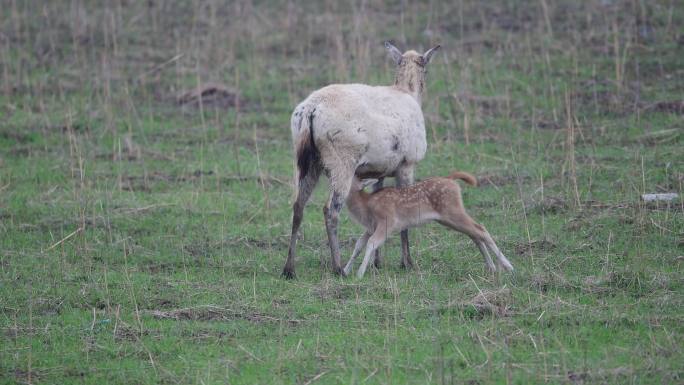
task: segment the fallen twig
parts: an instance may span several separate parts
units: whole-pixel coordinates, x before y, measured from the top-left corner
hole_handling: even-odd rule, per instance
[[[308,385],[312,383],[320,378],[326,374],[327,374],[328,371],[324,371],[318,374],[308,381],[304,383],[304,385]]]
[[[49,251],[53,249],[72,237],[83,230],[83,227],[79,227],[71,233],[62,239],[51,246],[47,249],[44,251]]]
[[[675,200],[678,196],[678,194],[676,193],[652,193],[648,194],[642,194],[641,197],[644,202],[663,201],[671,201]]]
[[[246,353],[251,357],[256,360],[260,362],[262,362],[264,361],[257,357],[252,353],[244,347],[242,345],[238,344],[237,347],[244,351]]]

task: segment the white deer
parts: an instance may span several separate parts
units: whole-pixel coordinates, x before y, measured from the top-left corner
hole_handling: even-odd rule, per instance
[[[421,105],[421,97],[425,88],[426,67],[432,56],[441,46],[435,46],[422,55],[412,50],[402,53],[393,45],[386,41],[385,46],[396,65],[395,80],[393,86],[372,86],[361,84],[333,84],[315,91],[296,107],[291,118],[291,127],[297,167],[295,180],[297,192],[293,208],[292,228],[288,256],[282,274],[287,278],[295,278],[295,252],[298,231],[302,221],[304,208],[323,171],[329,179],[330,196],[323,210],[331,254],[333,271],[337,274],[346,275],[341,266],[337,229],[339,213],[348,196],[354,175],[360,178],[375,178],[379,180],[375,187],[380,189],[383,177],[395,177],[397,186],[412,185],[414,166],[424,157],[426,150],[425,126]],[[408,233],[405,229],[401,232],[402,248],[402,267],[413,267],[408,248]]]

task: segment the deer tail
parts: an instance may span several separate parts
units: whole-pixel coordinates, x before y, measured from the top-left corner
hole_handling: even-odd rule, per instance
[[[446,178],[454,180],[456,179],[460,179],[472,186],[477,186],[477,179],[472,175],[466,172],[464,172],[456,171],[447,176]]]

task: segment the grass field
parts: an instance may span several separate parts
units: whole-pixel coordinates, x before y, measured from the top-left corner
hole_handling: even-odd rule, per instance
[[[684,7],[679,1],[559,0],[479,2],[356,1],[345,6],[336,2],[196,1],[4,1],[0,15],[0,383],[89,384],[115,383],[238,384],[569,383],[671,384],[684,382],[684,201],[643,203],[641,193],[681,192],[684,181]],[[401,270],[398,236],[384,246],[385,265],[360,279],[335,277],[320,261],[330,259],[321,210],[327,195],[323,179],[304,216],[295,281],[281,278],[290,232],[293,166],[289,124],[291,109],[310,92],[332,82],[390,83],[394,72],[381,41],[393,38],[401,49],[426,49],[439,42],[444,47],[432,61],[423,105],[428,135],[428,154],[416,170],[418,179],[462,169],[479,177],[481,187],[464,187],[464,202],[474,218],[485,225],[517,269],[513,274],[489,275],[477,249],[468,238],[432,224],[410,232],[416,270]],[[347,258],[361,230],[343,210],[340,229],[343,257]],[[199,87],[206,91],[201,100],[192,90]]]

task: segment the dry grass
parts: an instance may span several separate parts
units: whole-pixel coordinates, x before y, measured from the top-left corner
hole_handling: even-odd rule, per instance
[[[0,379],[12,383],[554,383],[678,383],[682,377],[682,258],[684,201],[644,203],[638,197],[647,192],[682,192],[684,160],[682,156],[683,8],[675,1],[577,1],[556,0],[496,2],[326,2],[108,1],[5,1],[0,19],[0,292]],[[487,275],[471,241],[435,226],[412,231],[412,249],[419,268],[409,272],[398,269],[398,240],[390,239],[385,250],[385,267],[356,282],[331,276],[319,262],[328,252],[320,215],[326,191],[317,191],[303,224],[297,282],[279,279],[289,237],[292,161],[288,119],[293,106],[314,89],[333,82],[390,83],[393,71],[380,42],[393,38],[399,47],[422,49],[438,43],[444,47],[431,65],[424,105],[430,153],[417,169],[418,179],[464,169],[479,177],[479,188],[464,188],[465,205],[488,229],[517,268],[515,275]],[[360,230],[343,216],[339,234],[347,254]]]

